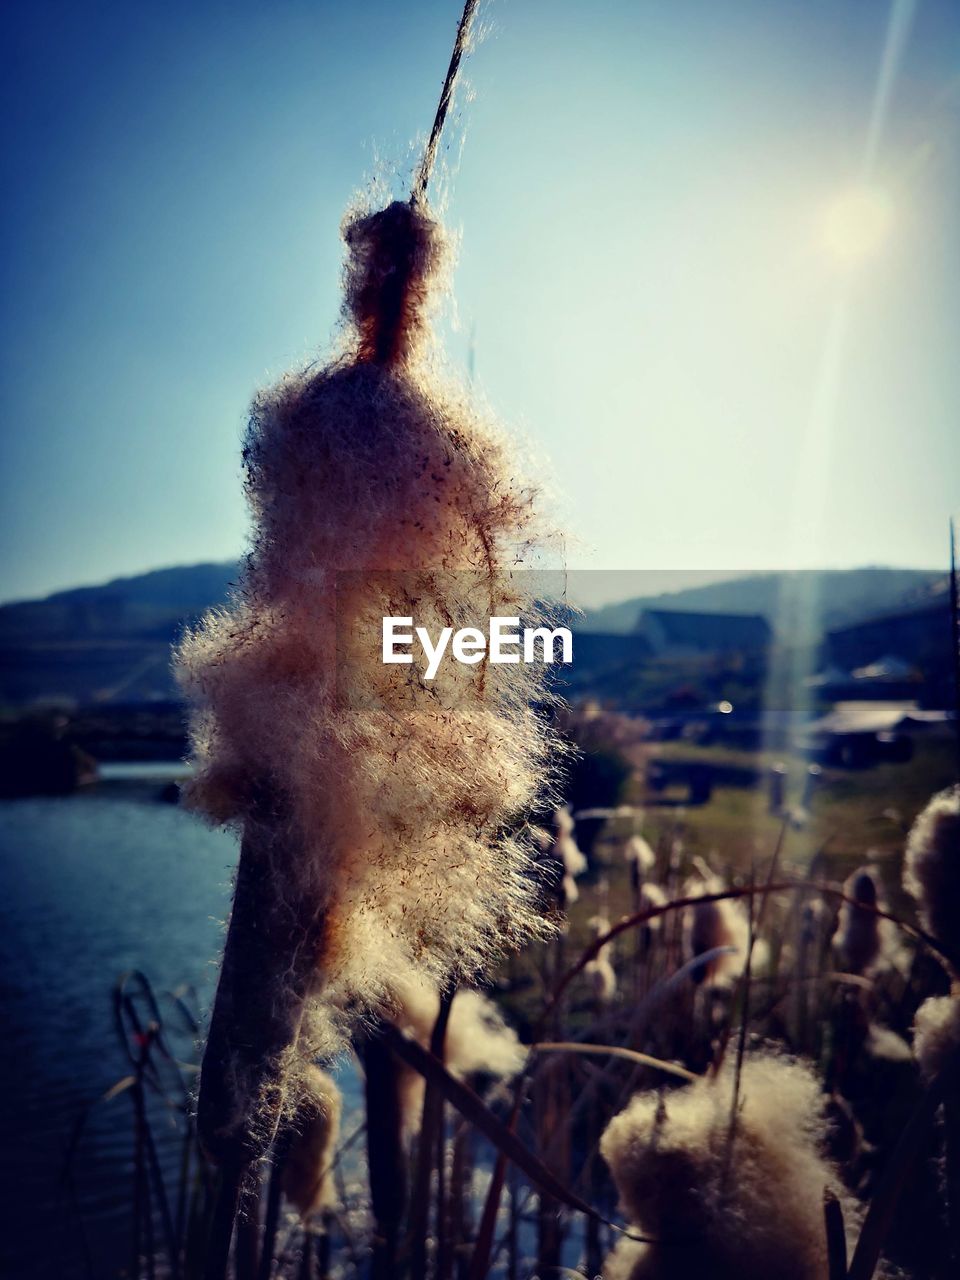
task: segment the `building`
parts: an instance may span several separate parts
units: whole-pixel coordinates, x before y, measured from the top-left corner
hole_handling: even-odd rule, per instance
[[[913,608],[882,615],[827,632],[823,647],[823,663],[852,674],[842,688],[829,691],[836,697],[912,698],[927,706],[953,706],[954,659],[951,608],[948,592],[944,593]]]

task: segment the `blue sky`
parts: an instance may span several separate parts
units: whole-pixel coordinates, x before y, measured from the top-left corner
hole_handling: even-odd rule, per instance
[[[704,569],[944,563],[948,514],[960,510],[959,178],[960,16],[951,0],[843,3],[839,0],[490,0],[483,13],[489,34],[466,66],[471,100],[461,98],[447,213],[463,238],[450,354],[462,365],[473,336],[478,387],[538,456],[569,529],[573,567]],[[459,10],[455,3],[275,3],[14,3],[6,7],[3,92],[2,439],[0,443],[0,600],[161,566],[237,555],[247,531],[239,479],[239,444],[251,391],[329,340],[338,312],[339,220],[349,197],[375,172],[402,188],[433,113]]]

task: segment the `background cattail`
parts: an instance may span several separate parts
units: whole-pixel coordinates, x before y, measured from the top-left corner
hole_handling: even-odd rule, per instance
[[[726,947],[721,954],[712,956],[693,970],[694,981],[715,989],[729,988],[740,976],[745,969],[750,934],[749,919],[740,901],[735,899],[699,902],[689,908],[687,922],[687,952],[693,958]],[[719,877],[706,879],[686,885],[685,895],[709,895],[723,892],[725,887]],[[764,940],[755,938],[753,950],[753,965],[759,969],[766,961],[768,949]]]
[[[917,901],[924,926],[930,934],[956,957],[958,953],[957,933],[960,928],[960,786],[953,786],[935,795],[916,819],[907,839],[904,867],[904,887]],[[960,965],[955,958],[953,967],[960,975]]]
[[[574,834],[575,823],[567,805],[556,811],[554,821],[557,832],[554,847],[555,852],[562,862],[565,874],[571,877],[577,877],[587,870],[588,864],[587,859],[577,844]]]
[[[846,971],[859,976],[869,976],[882,966],[896,963],[897,941],[888,922],[876,914],[876,909],[883,909],[875,875],[869,868],[861,868],[850,875],[842,887],[845,897],[853,901],[843,901],[833,939],[833,945]]]
[[[452,1000],[444,1040],[444,1062],[451,1073],[460,1078],[480,1075],[506,1080],[517,1074],[523,1066],[527,1051],[494,1003],[479,991],[459,988]],[[440,1011],[439,993],[414,972],[394,984],[389,1016],[398,1028],[409,1033],[425,1048],[429,1047],[432,1032]],[[421,1074],[403,1065],[400,1082],[404,1131],[409,1136],[417,1131],[421,1122],[424,1094],[424,1080]]]
[[[342,1107],[341,1094],[332,1078],[318,1067],[312,1065],[304,1071],[304,1088],[296,1115],[291,1125],[292,1134],[283,1169],[283,1191],[304,1219],[321,1210],[332,1207],[336,1202],[332,1165],[339,1136]]]
[[[575,822],[568,806],[563,806],[553,811],[550,834],[544,833],[541,844],[548,857],[560,871],[559,894],[562,908],[566,909],[579,899],[577,879],[588,867],[587,859],[577,844],[574,834]]]
[[[960,999],[956,996],[929,997],[917,1010],[914,1026],[914,1052],[924,1077],[927,1081],[933,1081],[945,1075],[953,1081],[954,1088],[960,1088]]]
[[[628,1220],[658,1244],[623,1241],[605,1265],[603,1276],[635,1280],[681,1280],[708,1277],[712,1280],[822,1280],[828,1273],[822,1197],[825,1188],[842,1197],[839,1181],[817,1151],[823,1128],[821,1088],[813,1071],[799,1062],[763,1055],[744,1061],[736,1122],[732,1127],[733,1067],[666,1094],[651,1092],[639,1095],[606,1127],[600,1149],[612,1172]]]
[[[611,960],[611,943],[602,947],[598,953],[585,967],[584,971],[592,987],[595,1000],[600,1006],[610,1004],[617,994],[617,976]],[[610,931],[610,922],[607,917],[598,915],[591,918],[588,923],[597,939]]]
[[[640,835],[634,834],[625,843],[623,851],[624,857],[633,874],[642,880],[648,875],[655,865],[656,861],[655,853],[646,840]]]

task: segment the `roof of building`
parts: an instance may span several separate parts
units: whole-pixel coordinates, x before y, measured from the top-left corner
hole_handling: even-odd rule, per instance
[[[931,617],[939,617],[945,613],[949,615],[951,607],[949,594],[945,592],[927,598],[922,601],[907,607],[874,615],[828,630],[826,634],[830,638],[851,635],[888,624]]]

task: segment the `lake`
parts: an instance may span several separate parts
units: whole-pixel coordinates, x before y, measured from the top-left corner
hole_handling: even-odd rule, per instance
[[[0,1013],[4,1034],[0,1103],[4,1138],[0,1158],[0,1200],[7,1223],[0,1248],[0,1272],[11,1280],[68,1280],[74,1276],[114,1276],[129,1270],[133,1148],[130,1092],[92,1108],[74,1158],[72,1187],[62,1182],[65,1154],[79,1115],[130,1070],[113,1021],[112,988],[120,973],[142,969],[160,994],[185,985],[196,989],[189,1000],[205,1008],[212,995],[238,845],[232,834],[207,829],[187,812],[159,800],[160,789],[176,775],[176,766],[121,766],[105,768],[103,783],[69,797],[0,802]],[[164,1133],[162,1117],[157,1139],[164,1161],[177,1150],[172,1122]],[[190,1056],[192,1036],[185,1032],[176,1049]]]

